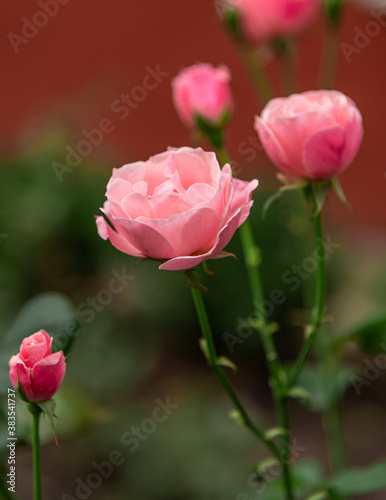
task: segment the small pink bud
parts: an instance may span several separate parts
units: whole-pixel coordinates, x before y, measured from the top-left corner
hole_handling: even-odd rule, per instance
[[[184,69],[172,80],[173,101],[176,109],[182,121],[190,127],[194,127],[195,123],[195,117],[199,116],[212,125],[219,125],[226,113],[230,113],[233,108],[233,101],[230,86],[230,72],[224,65],[216,68],[209,64],[200,63]]]
[[[15,389],[20,382],[20,387],[24,394],[30,402],[41,402],[51,399],[58,389],[64,377],[66,366],[64,356],[62,351],[52,353],[52,338],[43,330],[41,330],[28,337],[23,340],[18,354],[11,357],[9,364],[10,368],[10,377]]]

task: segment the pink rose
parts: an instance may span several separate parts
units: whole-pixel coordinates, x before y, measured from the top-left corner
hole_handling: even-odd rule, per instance
[[[190,127],[195,127],[195,118],[197,115],[204,119],[212,125],[216,125],[220,123],[225,114],[231,112],[233,108],[233,100],[229,84],[230,78],[230,72],[224,65],[214,69],[213,65],[200,63],[189,67],[181,71],[172,81],[173,101],[176,109],[182,121]]]
[[[316,180],[327,179],[338,175],[348,167],[354,158],[359,148],[363,134],[362,116],[353,101],[340,92],[321,90],[295,94],[285,98],[272,99],[263,110],[260,117],[256,117],[255,126],[261,141],[267,153],[273,162],[282,170],[286,177]]]
[[[232,6],[238,14],[241,29],[245,36],[255,43],[259,43],[271,38],[284,36],[292,34],[308,26],[317,16],[320,9],[320,0],[225,0],[225,4]]]
[[[221,169],[214,153],[204,151],[200,148],[195,149],[185,147],[178,149],[173,149],[152,157],[148,161],[129,164],[115,170],[107,186],[106,199],[103,211],[110,221],[115,230],[110,227],[102,216],[96,218],[99,235],[104,239],[108,239],[118,250],[133,256],[164,261],[159,269],[174,270],[189,269],[210,258],[216,258],[229,242],[236,230],[245,220],[250,213],[252,191],[257,187],[258,181],[248,182],[234,179],[229,164]]]
[[[22,341],[19,354],[12,356],[9,363],[10,369],[10,378],[15,388],[17,388],[19,381],[22,390],[29,401],[34,402],[41,402],[51,399],[58,389],[64,377],[66,366],[64,356],[62,351],[52,353],[52,339],[44,330],[40,330]]]

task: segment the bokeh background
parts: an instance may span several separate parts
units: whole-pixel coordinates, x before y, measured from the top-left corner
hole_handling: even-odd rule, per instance
[[[170,79],[182,68],[199,61],[225,64],[230,67],[237,110],[227,130],[229,155],[241,166],[243,178],[259,178],[252,218],[263,257],[262,273],[267,296],[278,287],[287,299],[272,311],[271,319],[282,325],[275,335],[282,359],[291,361],[299,350],[308,296],[312,295],[313,273],[294,292],[283,280],[283,274],[312,254],[311,225],[302,199],[293,193],[272,209],[265,221],[260,220],[262,204],[277,187],[276,172],[256,142],[252,117],[261,110],[238,52],[216,14],[216,4],[209,0],[183,1],[69,1],[58,5],[58,12],[25,43],[12,46],[10,32],[21,36],[23,27],[41,9],[39,2],[3,0],[0,9],[0,53],[3,69],[0,84],[0,200],[0,256],[1,394],[10,386],[6,369],[10,350],[15,353],[22,337],[44,326],[62,342],[72,339],[65,382],[57,397],[57,448],[47,425],[43,425],[43,486],[47,499],[76,498],[76,487],[117,449],[123,461],[101,484],[81,492],[82,498],[105,499],[263,499],[268,490],[250,480],[251,468],[266,452],[227,417],[230,407],[198,348],[199,329],[183,274],[162,272],[152,262],[135,266],[135,259],[121,254],[97,236],[93,217],[103,203],[105,187],[112,168],[164,151],[168,146],[190,145],[190,133],[179,121],[171,101]],[[386,372],[380,369],[358,396],[352,375],[362,376],[376,354],[386,351],[385,313],[386,281],[385,273],[386,169],[384,157],[386,98],[386,73],[385,66],[386,31],[384,27],[348,61],[340,51],[336,88],[353,97],[364,116],[365,138],[356,161],[340,179],[353,210],[348,211],[331,195],[326,207],[325,233],[339,245],[328,260],[330,321],[325,332],[346,332],[350,340],[339,349],[335,384],[344,395],[342,411],[350,465],[360,467],[385,456]],[[264,360],[257,337],[243,330],[243,321],[252,311],[237,236],[228,248],[241,257],[210,263],[214,276],[200,275],[210,292],[205,296],[220,352],[233,358],[240,369],[232,379],[257,421],[268,428],[274,421]],[[292,405],[292,425],[299,448],[298,462],[312,456],[316,461],[303,463],[305,477],[314,479],[330,468],[320,412],[327,397],[312,369],[304,381],[318,397],[310,411],[295,401]],[[296,67],[300,90],[315,89],[325,28],[322,19],[299,40]],[[28,414],[18,405],[17,498],[30,499],[31,479]],[[103,119],[111,119],[110,131],[72,168],[58,174],[52,165],[65,164],[69,148],[76,149],[87,133],[99,127]],[[356,35],[373,19],[366,9],[350,0],[341,27],[341,41],[354,46]],[[131,109],[118,108],[123,95],[131,95],[147,75],[158,71],[160,81]],[[134,451],[120,441],[125,432],[143,424],[152,430]],[[154,429],[146,420],[167,397],[178,408]],[[245,340],[229,352],[225,336],[244,332]],[[280,93],[276,60],[266,57],[266,66]],[[375,324],[353,336],[351,328],[373,317]],[[122,276],[122,291],[111,294],[110,281],[116,275]],[[383,492],[357,498],[384,499]],[[6,399],[0,407],[5,416]],[[1,451],[5,460],[4,439]]]

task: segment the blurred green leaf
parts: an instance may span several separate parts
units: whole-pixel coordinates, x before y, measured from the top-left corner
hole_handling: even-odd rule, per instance
[[[237,373],[237,366],[228,358],[224,356],[222,356],[217,358],[216,363],[218,365],[232,369],[234,373]]]
[[[303,460],[294,464],[291,469],[292,475],[292,479],[295,495],[303,498],[305,495],[309,495],[316,490],[320,488],[324,481],[324,472],[319,462],[312,460]],[[265,492],[258,496],[258,500],[286,500],[287,497],[285,493],[283,478],[281,477],[270,483],[269,483]]]
[[[286,429],[280,427],[276,427],[274,428],[268,429],[264,434],[265,438],[269,440],[271,440],[278,436],[283,436],[289,433],[288,432]]]
[[[365,494],[376,491],[382,490],[386,491],[386,461],[382,461],[366,467],[351,469],[340,473],[330,480],[329,483],[336,492],[343,495],[353,495],[355,496]]]
[[[319,412],[325,412],[335,400],[340,398],[351,383],[351,376],[356,373],[353,367],[346,365],[340,365],[333,374],[326,371],[323,366],[306,364],[303,369],[297,380],[297,385],[303,388],[309,395],[309,408],[314,411]]]
[[[332,341],[335,348],[338,348],[348,341],[352,340],[357,341],[362,351],[371,354],[377,354],[382,351],[386,351],[386,314],[381,314],[381,315],[371,318],[340,333],[335,336]]]
[[[298,386],[294,386],[287,393],[288,397],[294,398],[299,400],[303,405],[308,406],[309,406],[311,398],[311,396],[308,390],[303,387]]]

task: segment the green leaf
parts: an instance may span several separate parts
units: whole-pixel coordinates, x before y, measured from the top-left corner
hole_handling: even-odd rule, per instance
[[[297,498],[304,498],[304,496],[309,495],[322,487],[324,480],[324,472],[319,463],[313,460],[303,460],[295,463],[291,468],[291,476],[294,492]],[[284,481],[282,475],[275,480],[269,483],[265,491],[259,495],[259,500],[288,500],[285,491]],[[292,458],[296,459],[298,458],[297,454]]]
[[[237,366],[228,358],[224,356],[220,356],[222,357],[217,358],[216,363],[218,365],[232,369],[234,373],[237,373]]]
[[[314,181],[309,183],[303,188],[303,192],[305,196],[307,201],[311,207],[314,217],[317,217],[320,213],[322,209],[328,193],[331,186],[332,182],[330,179],[326,181]]]
[[[276,203],[282,198],[284,194],[284,190],[279,190],[274,193],[273,195],[269,196],[267,200],[265,202],[262,209],[262,219],[265,220],[268,212],[271,207],[274,203]]]
[[[303,368],[297,380],[297,386],[301,387],[307,391],[309,395],[309,408],[314,411],[323,413],[329,409],[333,403],[343,395],[345,391],[352,383],[352,375],[356,373],[355,368],[347,365],[341,365],[336,369],[335,373],[330,373],[325,370],[323,366],[306,364]]]
[[[327,17],[329,22],[332,26],[336,26],[340,20],[344,5],[344,4],[343,0],[325,0],[325,4]]]
[[[204,261],[202,264],[204,271],[204,272],[210,276],[214,276],[215,274],[214,272],[210,270],[207,264],[207,261]]]
[[[339,179],[335,176],[332,180],[332,186],[338,198],[342,203],[345,206],[352,211],[353,207],[348,202],[341,185]]]
[[[310,405],[311,397],[311,396],[308,390],[303,387],[299,386],[294,386],[287,392],[287,396],[296,399],[298,399],[303,405],[308,406]]]
[[[199,344],[200,348],[204,355],[208,363],[210,363],[210,355],[207,340],[204,338],[200,338],[199,340]]]
[[[259,478],[263,478],[264,474],[269,468],[278,466],[281,467],[279,460],[273,457],[272,457],[265,459],[255,466],[253,470]]]
[[[195,275],[193,269],[189,269],[184,272],[185,281],[190,287],[204,292],[208,292],[208,290],[205,286],[200,283],[198,279]]]
[[[234,409],[230,411],[228,415],[230,419],[231,419],[241,426],[245,426],[245,422],[243,417],[239,410]]]
[[[329,482],[332,487],[338,494],[345,495],[360,495],[378,491],[386,491],[386,461],[382,461],[366,467],[351,469],[340,473],[330,480]]]
[[[239,25],[239,21],[238,17],[237,10],[230,5],[225,2],[220,2],[220,10],[221,8],[220,14],[221,20],[224,22],[231,33],[237,41],[243,40],[243,35]]]
[[[276,427],[269,429],[264,433],[264,437],[269,440],[272,440],[278,436],[284,436],[289,433],[288,432],[286,429],[279,427]]]
[[[54,436],[56,444],[57,444],[57,440],[54,428],[54,418],[57,418],[55,414],[56,404],[53,398],[49,400],[43,402],[35,403],[43,412],[44,417],[46,418],[50,426]]]
[[[381,351],[386,351],[386,315],[383,314],[375,317],[370,318],[365,321],[353,326],[345,331],[338,333],[332,340],[332,344],[334,348],[338,348],[348,341],[353,340],[357,341],[362,351],[371,354],[377,354]]]
[[[223,129],[226,124],[229,120],[230,116],[228,112],[225,112],[217,124],[213,124],[207,121],[202,116],[198,115],[195,116],[196,125],[198,130],[204,135],[208,138],[209,142],[216,148],[222,148],[224,143],[224,138]]]
[[[325,500],[329,498],[329,496],[327,492],[325,491],[319,491],[312,494],[304,500]]]

